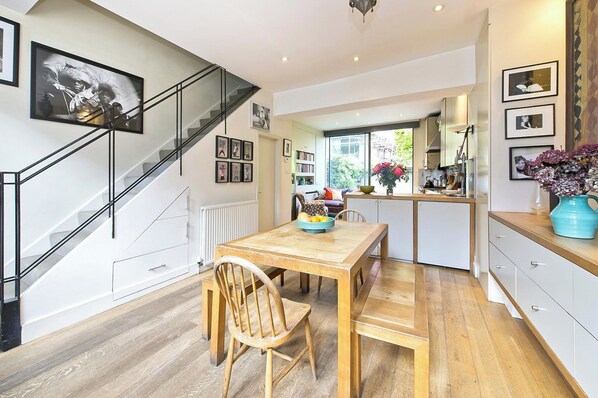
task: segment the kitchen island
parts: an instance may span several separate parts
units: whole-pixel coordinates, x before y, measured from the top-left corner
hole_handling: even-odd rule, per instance
[[[455,197],[437,194],[401,194],[391,195],[377,194],[349,193],[344,196],[344,208],[357,210],[364,214],[366,221],[389,224],[389,257],[405,261],[444,266],[469,270],[473,269],[475,210],[475,199],[468,197]]]

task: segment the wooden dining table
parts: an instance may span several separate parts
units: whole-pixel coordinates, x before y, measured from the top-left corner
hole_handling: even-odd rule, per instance
[[[354,299],[353,279],[379,244],[381,258],[388,258],[388,228],[387,224],[357,223],[336,221],[336,225],[325,233],[308,233],[298,228],[294,222],[287,223],[273,229],[215,246],[215,259],[228,255],[241,257],[261,265],[272,266],[300,272],[304,274],[321,276],[338,280],[338,297],[338,339],[338,397],[358,397],[359,382],[353,379],[351,343],[351,317]],[[216,366],[224,360],[224,343],[226,308],[224,298],[219,294],[214,294],[212,302],[212,337],[210,343],[210,352],[211,362]]]

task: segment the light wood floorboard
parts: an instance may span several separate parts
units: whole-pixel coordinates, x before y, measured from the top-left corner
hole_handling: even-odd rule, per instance
[[[123,305],[73,326],[0,355],[0,397],[211,397],[220,395],[225,366],[211,367],[209,359],[209,344],[201,338],[201,276],[195,276]],[[431,397],[569,397],[573,395],[537,340],[521,320],[512,319],[503,305],[488,302],[478,282],[466,272],[426,266],[426,275],[430,344]],[[319,295],[314,288],[307,296],[300,293],[298,274],[287,271],[285,287],[279,290],[284,297],[313,305],[310,319],[314,339],[318,380],[313,380],[307,355],[275,388],[274,395],[280,397],[321,397],[336,396],[337,351],[336,346],[336,290],[332,282],[325,283]],[[413,351],[363,337],[362,342],[362,397],[411,397],[413,381]],[[234,364],[229,397],[263,397],[266,356],[255,349],[251,349]],[[280,350],[292,356],[304,347],[305,335],[301,331]],[[275,375],[285,364],[277,357],[274,361]]]

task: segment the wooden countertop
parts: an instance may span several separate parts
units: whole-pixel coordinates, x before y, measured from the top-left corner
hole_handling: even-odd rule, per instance
[[[461,203],[475,203],[475,198],[469,197],[454,197],[441,194],[396,194],[392,196],[378,193],[366,194],[358,192],[346,193],[345,198],[375,199],[407,200],[420,201],[450,202]]]
[[[521,234],[572,262],[591,273],[598,276],[598,237],[592,240],[586,239],[578,239],[562,237],[555,234],[549,217],[516,212],[489,212],[490,217],[513,229]]]

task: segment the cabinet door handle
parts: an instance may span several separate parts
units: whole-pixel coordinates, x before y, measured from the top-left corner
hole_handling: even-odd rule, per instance
[[[503,265],[496,265],[495,268],[500,269],[505,268]]]
[[[546,311],[546,309],[535,305],[532,305],[531,307],[533,311],[537,311],[535,312],[542,311]]]
[[[543,266],[547,264],[536,261],[530,261],[530,264],[535,267],[539,266]]]
[[[498,239],[501,239],[505,237],[502,235],[496,235],[497,240]]]
[[[148,271],[154,271],[160,268],[166,267],[168,265],[164,264],[161,264],[161,265],[153,267],[148,269]]]

